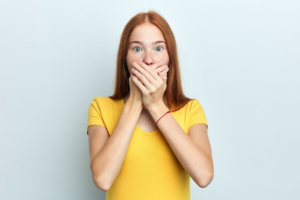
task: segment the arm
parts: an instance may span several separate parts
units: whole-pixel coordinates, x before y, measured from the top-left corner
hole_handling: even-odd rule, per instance
[[[173,152],[183,167],[197,184],[199,187],[206,187],[211,181],[213,177],[213,165],[209,141],[207,135],[207,127],[202,124],[196,124],[191,127],[190,126],[189,135],[186,134],[171,114],[167,114],[159,121],[157,125],[168,143]],[[140,65],[136,65],[137,71],[134,72],[139,79],[134,81],[143,94],[143,104],[147,109],[155,122],[170,109],[163,103],[163,96],[167,87],[166,83],[168,78],[166,77],[159,75],[153,71],[152,67],[146,65],[145,63],[141,62]]]
[[[121,168],[128,149],[131,138],[140,114],[142,109],[142,104],[136,103],[130,98],[125,102],[124,108],[122,112],[114,130],[110,137],[108,137],[108,133],[106,129],[100,126],[99,125],[97,129],[91,125],[88,129],[92,131],[89,132],[90,140],[89,138],[90,147],[90,151],[91,161],[90,165],[93,176],[94,183],[102,190],[106,191],[110,188],[117,176]],[[91,130],[99,130],[97,131],[93,131]]]
[[[213,175],[213,165],[210,145],[208,140],[207,133],[207,128],[205,124],[196,124],[190,127],[188,136],[169,112],[162,118],[161,118],[157,124],[158,127],[164,136],[169,145],[183,167],[197,184],[197,185],[201,187],[205,187],[212,181]],[[152,117],[155,122],[165,113],[169,110],[162,102],[159,106],[153,107],[148,109]]]

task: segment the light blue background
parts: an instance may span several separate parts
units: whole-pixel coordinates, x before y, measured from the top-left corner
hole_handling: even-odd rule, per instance
[[[0,199],[7,200],[23,199],[34,200],[66,200],[105,199],[105,193],[94,185],[89,166],[88,138],[86,131],[88,106],[95,96],[107,96],[112,94],[114,80],[116,55],[122,30],[129,19],[139,12],[153,9],[165,17],[174,32],[177,41],[184,89],[187,96],[198,99],[204,108],[209,126],[208,132],[212,148],[215,172],[213,182],[206,188],[200,188],[191,180],[191,200],[241,200],[266,199],[279,200],[286,199],[293,200],[300,199],[299,189],[300,169],[299,153],[300,131],[299,125],[300,75],[299,49],[300,45],[300,2],[295,0],[191,1],[99,1],[88,0],[76,1],[67,0],[37,1],[12,0],[0,2],[0,64],[1,112],[0,139]]]

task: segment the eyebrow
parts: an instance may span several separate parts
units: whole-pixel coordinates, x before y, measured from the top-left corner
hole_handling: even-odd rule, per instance
[[[133,41],[129,43],[129,45],[133,43],[135,43],[144,44],[142,42],[138,41]],[[157,41],[152,44],[162,43],[165,43],[165,41]]]

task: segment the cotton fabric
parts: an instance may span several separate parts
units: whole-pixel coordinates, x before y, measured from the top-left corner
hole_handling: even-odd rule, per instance
[[[151,132],[144,131],[137,124],[132,136],[127,153],[120,171],[111,188],[107,191],[106,200],[190,200],[190,176],[181,165],[162,134],[159,129]],[[95,97],[89,106],[87,127],[91,125],[99,125],[105,127],[111,136],[124,107],[124,99],[114,100],[107,97]],[[206,117],[202,106],[196,98],[189,101],[186,105],[179,110],[170,113],[175,119],[187,135],[190,127],[196,124],[201,123],[206,124],[208,128]]]

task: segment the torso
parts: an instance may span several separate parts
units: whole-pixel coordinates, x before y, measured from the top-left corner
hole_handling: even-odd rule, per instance
[[[142,129],[147,132],[152,132],[156,130],[157,128],[157,126],[156,126],[154,121],[153,121],[152,117],[148,111],[147,109],[143,108],[143,109],[138,120],[137,125]]]

